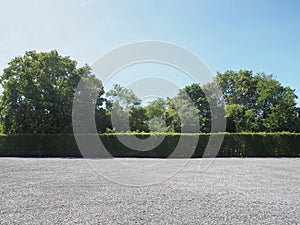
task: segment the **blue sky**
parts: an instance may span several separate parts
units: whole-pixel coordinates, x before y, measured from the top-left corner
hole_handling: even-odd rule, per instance
[[[1,2],[0,25],[2,31],[0,37],[0,69],[2,70],[13,57],[24,54],[26,50],[48,51],[55,48],[63,55],[68,55],[78,61],[80,66],[86,63],[91,65],[112,48],[131,42],[146,40],[160,40],[179,44],[197,54],[209,67],[214,74],[218,71],[222,72],[228,69],[236,70],[243,69],[251,69],[255,72],[265,72],[274,75],[282,83],[295,89],[300,97],[300,79],[298,66],[300,62],[300,1],[294,0],[199,0],[192,1],[158,0],[68,0],[61,1],[57,0],[48,1],[35,0],[11,0]]]

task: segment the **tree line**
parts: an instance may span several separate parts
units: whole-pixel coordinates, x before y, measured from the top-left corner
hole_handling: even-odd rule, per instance
[[[55,51],[37,53],[29,50],[25,55],[16,57],[10,61],[1,76],[0,80],[3,90],[0,101],[0,122],[1,132],[6,134],[23,133],[72,133],[72,107],[74,96],[79,80],[82,79],[85,87],[85,100],[95,105],[95,120],[98,133],[113,132],[124,132],[127,124],[116,124],[112,122],[125,123],[120,118],[129,117],[129,130],[136,132],[181,132],[183,122],[190,127],[197,125],[199,132],[207,133],[211,131],[211,125],[212,115],[227,119],[226,132],[300,132],[300,126],[299,109],[296,103],[297,97],[293,89],[284,86],[271,75],[261,73],[253,74],[252,70],[247,70],[218,72],[212,82],[202,85],[196,83],[183,87],[175,97],[165,99],[161,98],[156,99],[145,105],[131,90],[116,84],[105,93],[102,82],[93,75],[91,69],[88,65],[78,68],[76,61],[60,55]],[[186,110],[192,103],[196,114],[190,112]],[[118,119],[112,121],[112,116]],[[211,114],[216,110],[218,114]]]

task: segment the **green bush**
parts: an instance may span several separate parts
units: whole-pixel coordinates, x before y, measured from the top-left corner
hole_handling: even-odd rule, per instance
[[[41,135],[26,134],[22,135],[4,135],[0,136],[0,156],[13,157],[81,157],[81,154],[78,148],[73,135],[61,134],[53,134]]]
[[[300,157],[300,134],[290,133],[238,133],[234,134],[226,133],[224,136],[224,140],[217,156],[218,157]],[[26,134],[28,135],[0,135],[0,157],[83,157],[77,146],[74,136],[70,134],[40,135]],[[146,151],[138,151],[130,149],[121,143],[115,133],[103,134],[99,135],[103,144],[110,154],[115,157],[151,157],[155,158],[178,157],[190,157],[190,152],[184,151],[192,147],[196,148],[192,156],[197,158],[202,157],[208,142],[210,134],[181,134],[176,133],[170,134],[165,134],[165,138],[163,139],[162,143],[152,150]],[[145,139],[151,135],[144,133],[136,134],[117,134],[126,137],[133,135],[140,139]],[[186,142],[178,147],[181,151],[175,154],[172,154],[178,145],[181,136],[186,137]],[[197,146],[190,146],[196,135],[198,135],[198,141]],[[82,138],[88,142],[91,135],[82,134]],[[154,137],[160,138],[163,134],[155,133]],[[216,138],[223,134],[212,134]],[[215,149],[211,149],[213,152]]]

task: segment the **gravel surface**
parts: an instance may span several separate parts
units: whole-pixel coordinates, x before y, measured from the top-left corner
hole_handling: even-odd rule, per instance
[[[182,164],[183,160],[145,159],[100,159],[96,160],[74,159],[44,159],[0,158],[0,224],[7,224],[273,224],[300,224],[300,159],[291,158],[273,159],[191,159],[187,164],[174,174],[174,170]],[[157,164],[164,165],[157,170],[151,167]]]

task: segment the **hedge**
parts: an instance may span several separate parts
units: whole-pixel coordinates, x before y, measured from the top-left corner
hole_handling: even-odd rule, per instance
[[[130,157],[144,157],[165,158],[170,156],[175,157],[190,157],[192,153],[185,150],[191,147],[196,147],[192,157],[202,157],[210,136],[211,135],[215,138],[219,138],[224,135],[224,140],[218,153],[217,157],[300,157],[300,134],[288,133],[237,133],[233,134],[227,133],[226,134],[167,134],[161,144],[152,150],[146,151],[141,151],[133,150],[127,147],[120,142],[115,134],[103,134],[99,135],[103,144],[110,154],[97,155],[97,156]],[[0,135],[0,157],[83,157],[77,146],[74,136],[70,134],[42,135],[41,134],[29,134],[25,135]],[[186,138],[184,144],[180,146],[181,150],[178,154],[171,155],[178,145],[180,137]],[[147,138],[151,134],[134,134],[137,138],[143,139]],[[88,143],[93,135],[81,135],[81,138]],[[199,139],[195,146],[189,146],[197,136]],[[130,138],[133,134],[118,134]],[[161,138],[161,134],[154,134],[154,138]],[[213,153],[208,151],[207,157],[214,156]],[[215,151],[214,145],[210,150]]]

